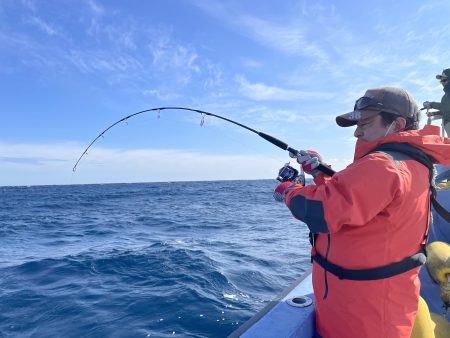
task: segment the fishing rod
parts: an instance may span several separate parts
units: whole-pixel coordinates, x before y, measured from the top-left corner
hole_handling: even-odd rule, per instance
[[[154,111],[158,112],[158,119],[162,110],[178,110],[189,111],[198,113],[202,116],[200,125],[203,126],[205,116],[212,116],[236,125],[256,134],[276,146],[284,150],[289,151],[291,157],[298,157],[299,151],[291,147],[286,143],[268,134],[256,130],[245,125],[222,116],[208,112],[196,109],[184,107],[160,107],[158,108],[154,108],[148,109],[126,116],[109,126],[104,130],[88,145],[76,162],[72,170],[74,172],[75,172],[80,161],[88,152],[88,151],[99,138],[104,137],[105,133],[116,125],[127,120],[132,117],[148,112]],[[321,163],[317,168],[320,171],[329,176],[333,176],[335,172]]]

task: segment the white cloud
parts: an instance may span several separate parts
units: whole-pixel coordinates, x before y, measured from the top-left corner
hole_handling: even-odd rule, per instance
[[[29,19],[29,20],[26,21],[36,27],[45,33],[51,36],[60,34],[59,33],[58,30],[50,24],[48,23],[36,16],[34,16]]]
[[[92,12],[94,14],[99,16],[104,14],[105,11],[103,7],[93,0],[88,0],[87,2],[88,6]]]
[[[384,55],[380,53],[378,53],[372,50],[368,50],[366,49],[362,51],[361,50],[355,53],[348,56],[347,62],[352,65],[356,65],[356,66],[368,68],[379,65],[383,64],[387,61]]]
[[[188,82],[190,77],[189,73],[196,73],[200,72],[200,67],[198,63],[199,55],[192,49],[172,41],[169,36],[164,36],[155,41],[150,42],[149,46],[153,59],[152,63],[154,68],[161,72],[166,72],[172,69],[179,69],[187,78],[186,82]]]
[[[246,33],[251,37],[262,44],[290,55],[299,55],[327,62],[328,58],[327,52],[315,42],[307,38],[307,35],[298,24],[280,24],[278,25],[262,19],[251,16],[245,16],[240,18],[241,25],[246,28]]]
[[[246,68],[256,69],[261,68],[263,67],[263,63],[257,60],[245,58],[242,61],[243,66]]]
[[[40,164],[47,162],[58,162],[71,161],[75,152],[79,151],[79,147],[73,144],[19,144],[0,142],[0,160],[3,162],[14,162],[18,163],[20,162],[33,165]]]
[[[245,77],[241,76],[237,76],[236,81],[239,85],[239,92],[243,95],[251,99],[258,101],[270,100],[281,101],[290,101],[306,99],[330,99],[333,95],[321,92],[312,92],[297,90],[289,89],[285,89],[280,87],[267,85],[263,83],[250,83]]]
[[[180,97],[179,95],[175,93],[169,92],[169,90],[157,89],[149,89],[141,91],[144,95],[154,97],[161,101],[169,101],[178,99]]]
[[[114,74],[117,72],[125,73],[134,72],[138,72],[146,68],[134,57],[125,53],[119,54],[113,54],[100,50],[96,51],[76,50],[74,49],[67,52],[65,56],[70,63],[81,71],[84,72],[102,72]]]
[[[145,182],[199,180],[261,179],[274,177],[281,164],[278,159],[262,155],[217,155],[179,149],[111,149],[98,147],[90,150],[89,154],[80,161],[76,172],[72,174],[72,167],[83,150],[81,146],[73,143],[57,144],[20,144],[0,143],[0,185],[36,185],[126,182]]]
[[[235,28],[237,32],[252,39],[262,45],[289,55],[299,55],[324,62],[328,60],[329,58],[324,48],[308,37],[308,33],[303,25],[301,20],[291,18],[279,23],[267,20],[251,15],[245,14],[240,10],[238,10],[232,6],[227,7],[223,4],[219,2],[192,1],[194,4],[209,14]]]
[[[277,108],[273,108],[265,106],[254,106],[240,113],[242,115],[253,120],[257,117],[260,124],[265,125],[269,124],[273,127],[275,122],[281,122],[281,125],[291,124],[300,122],[305,123],[312,123],[308,124],[308,128],[312,128],[312,124],[317,125],[317,121],[324,121],[333,120],[335,116],[328,114],[320,114],[316,113],[312,114],[308,111],[309,112],[305,112],[300,108],[285,109]],[[321,123],[322,126],[327,123]]]
[[[440,63],[441,57],[439,53],[439,48],[436,46],[431,46],[431,47],[425,50],[421,53],[418,55],[418,59],[422,61],[428,62],[437,65],[441,64]]]
[[[436,0],[432,2],[428,2],[419,7],[416,12],[417,14],[417,18],[422,20],[427,19],[429,19],[425,16],[429,15],[433,16],[433,12],[446,9],[447,6],[448,8],[448,1],[446,0]]]
[[[206,78],[204,82],[205,87],[215,87],[223,84],[224,82],[224,72],[220,64],[216,64],[210,61],[211,60],[207,60],[205,61],[205,65],[203,68],[204,73],[205,71]]]

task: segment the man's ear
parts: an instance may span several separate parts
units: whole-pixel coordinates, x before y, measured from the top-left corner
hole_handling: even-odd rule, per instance
[[[397,117],[395,121],[395,131],[398,132],[404,130],[406,126],[406,119],[402,117]]]

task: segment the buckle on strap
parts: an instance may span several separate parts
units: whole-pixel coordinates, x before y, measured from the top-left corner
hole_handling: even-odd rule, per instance
[[[336,276],[340,279],[357,280],[361,281],[368,280],[377,280],[391,277],[405,272],[425,264],[426,260],[425,253],[421,252],[406,258],[398,262],[375,268],[365,269],[347,269],[334,264],[327,260],[317,252],[312,258],[312,259],[318,263],[322,268]]]

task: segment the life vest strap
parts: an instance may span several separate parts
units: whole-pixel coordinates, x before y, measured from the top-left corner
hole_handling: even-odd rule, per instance
[[[347,269],[332,263],[327,260],[317,252],[312,258],[312,259],[320,265],[325,270],[331,273],[341,279],[364,281],[365,280],[378,280],[388,278],[405,272],[425,264],[426,260],[425,253],[421,252],[406,258],[398,262],[375,268],[363,269]]]
[[[436,189],[434,185],[434,169],[433,165],[436,161],[435,159],[421,150],[407,143],[385,143],[372,150],[372,151],[368,153],[379,152],[389,152],[391,151],[403,153],[412,159],[424,165],[429,169],[430,192],[430,199],[431,203],[438,214],[445,220],[450,223],[450,212],[443,207],[437,200],[436,196],[437,194]]]

